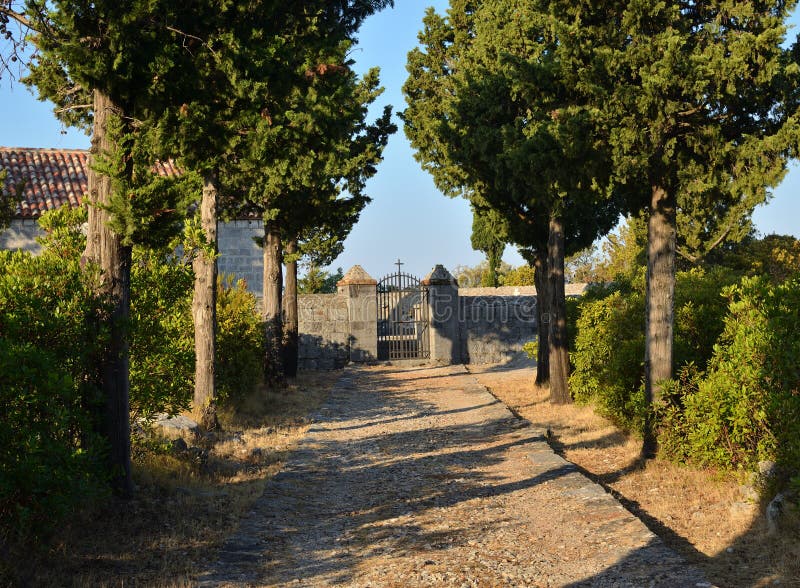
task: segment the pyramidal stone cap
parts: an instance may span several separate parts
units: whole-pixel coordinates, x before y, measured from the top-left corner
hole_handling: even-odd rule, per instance
[[[457,281],[447,269],[442,264],[437,264],[429,274],[422,281],[424,285],[450,285],[458,287]]]
[[[339,282],[337,282],[337,286],[356,285],[377,285],[377,281],[373,278],[359,265],[355,265],[350,268]]]

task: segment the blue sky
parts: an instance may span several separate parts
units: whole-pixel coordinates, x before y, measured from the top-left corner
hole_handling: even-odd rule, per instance
[[[420,169],[401,129],[390,140],[377,175],[368,183],[368,192],[374,200],[364,211],[345,244],[345,252],[332,264],[346,269],[358,263],[377,279],[396,268],[392,264],[399,258],[405,263],[404,270],[422,276],[439,262],[451,270],[457,265],[473,265],[482,261],[482,255],[470,247],[471,213],[465,201],[446,198],[434,186],[429,176]],[[417,36],[426,7],[434,6],[438,12],[445,12],[448,2],[443,0],[396,0],[396,6],[368,19],[359,34],[360,45],[352,53],[360,72],[378,65],[385,91],[374,112],[378,113],[384,104],[392,104],[396,111],[405,109],[401,88],[406,76],[406,55],[417,43]],[[0,130],[0,145],[22,147],[88,148],[90,139],[80,132],[63,128],[53,116],[49,105],[40,102],[20,83],[11,83],[5,74],[0,81],[0,103],[3,120]],[[754,218],[758,230],[763,233],[790,234],[800,238],[800,204],[797,197],[800,186],[800,168],[795,164],[768,204],[757,209]],[[509,246],[503,259],[514,265],[522,264],[521,258]]]

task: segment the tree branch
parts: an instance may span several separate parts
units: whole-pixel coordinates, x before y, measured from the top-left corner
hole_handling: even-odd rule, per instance
[[[92,108],[93,104],[89,103],[87,104],[83,104],[66,106],[55,110],[54,113],[58,114],[69,111],[87,109]]]
[[[184,37],[184,47],[188,52],[189,48],[186,42],[186,39],[191,39],[197,41],[202,45],[208,48],[212,55],[216,57],[216,53],[211,47],[209,43],[203,39],[197,36],[187,33],[176,28],[168,25],[164,26],[168,30]]]
[[[21,25],[28,28],[32,28],[30,20],[22,13],[14,11],[9,5],[7,6],[0,6],[0,14],[4,15],[14,20]]]

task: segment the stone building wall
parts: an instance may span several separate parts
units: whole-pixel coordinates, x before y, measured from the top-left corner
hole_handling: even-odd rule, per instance
[[[253,241],[256,237],[263,238],[263,222],[259,220],[237,220],[226,222],[220,222],[218,229],[218,245],[219,249],[218,272],[235,276],[235,280],[244,279],[250,292],[261,299],[263,292],[263,250]]]
[[[298,368],[303,369],[321,369],[326,370],[343,368],[349,359],[350,329],[348,314],[347,298],[339,294],[302,294],[298,296],[299,332],[299,357]]]
[[[253,240],[254,237],[263,237],[263,222],[258,220],[238,220],[220,223],[218,229],[218,242],[220,254],[218,261],[218,272],[233,275],[235,280],[245,279],[249,290],[260,299],[262,295],[263,273],[263,252]],[[13,219],[8,229],[0,234],[0,249],[23,250],[36,254],[42,251],[35,238],[43,233],[35,219]]]
[[[522,348],[524,344],[535,339],[537,335],[537,296],[527,295],[465,295],[463,288],[459,293],[459,338],[461,361],[466,364],[479,364],[505,362],[524,355]]]
[[[14,219],[8,228],[0,234],[0,249],[13,250],[22,250],[37,254],[41,252],[41,247],[36,241],[36,237],[40,236],[42,232],[36,220],[32,219]]]

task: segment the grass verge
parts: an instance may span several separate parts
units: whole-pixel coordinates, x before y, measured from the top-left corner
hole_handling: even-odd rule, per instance
[[[741,481],[736,475],[655,459],[642,464],[639,459],[641,440],[626,435],[587,406],[549,404],[549,391],[534,385],[535,373],[530,369],[503,369],[496,366],[470,366],[470,372],[499,399],[534,426],[549,431],[549,440],[554,449],[607,489],[629,510],[641,519],[671,547],[702,567],[709,580],[722,587],[800,586],[800,522],[796,513],[787,513],[783,530],[774,535],[768,535],[763,514],[765,504],[749,502],[742,492]]]

